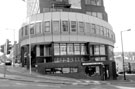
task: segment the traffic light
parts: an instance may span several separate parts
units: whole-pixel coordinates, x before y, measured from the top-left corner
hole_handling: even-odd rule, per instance
[[[1,52],[4,53],[4,45],[5,47],[4,43],[2,46],[1,44]]]
[[[12,48],[11,41],[10,42],[7,38],[6,46],[7,50],[7,54],[10,54],[11,48]]]

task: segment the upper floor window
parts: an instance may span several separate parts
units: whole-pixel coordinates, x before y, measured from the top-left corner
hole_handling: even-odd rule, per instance
[[[31,24],[30,27],[30,34],[34,34],[34,24]]]
[[[102,4],[102,0],[85,0],[85,4],[92,5],[101,6]]]
[[[28,35],[28,26],[25,26],[25,35]]]
[[[52,25],[53,32],[59,32],[60,28],[59,29],[60,25],[59,27],[59,21],[54,21],[53,20]]]
[[[91,33],[97,34],[96,33],[96,28],[95,24],[92,24],[92,26]]]
[[[79,22],[79,32],[84,32],[85,26],[84,27],[84,22]]]
[[[77,26],[76,21],[71,21],[71,32],[76,32],[77,28]]]
[[[62,21],[62,31],[64,32],[68,32],[69,26],[68,21]]]
[[[35,29],[37,34],[40,33],[41,33],[41,22],[37,23],[36,24]]]
[[[50,32],[50,21],[46,21],[42,23],[43,27],[42,29],[44,29],[44,32]]]

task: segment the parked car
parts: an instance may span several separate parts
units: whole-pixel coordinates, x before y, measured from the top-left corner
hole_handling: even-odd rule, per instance
[[[8,66],[12,65],[12,61],[6,61],[5,64],[6,65]]]

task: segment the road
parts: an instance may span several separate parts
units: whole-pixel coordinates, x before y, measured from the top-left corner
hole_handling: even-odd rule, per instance
[[[126,84],[128,85],[124,84],[123,85],[121,84],[116,83],[110,84],[112,83],[101,83],[97,81],[98,82],[90,82],[92,81],[85,82],[87,81],[83,82],[75,82],[68,84],[54,83],[44,82],[40,83],[42,82],[38,82],[22,81],[8,79],[4,79],[0,78],[0,89],[135,89],[135,84]],[[3,67],[1,66],[0,66],[0,72],[2,75],[3,71]],[[7,71],[7,74],[11,74],[13,75],[13,73]],[[15,75],[13,76],[17,77],[17,75]],[[28,81],[29,79],[33,79],[29,77]],[[46,81],[48,80],[43,80]],[[38,80],[37,78],[36,80]]]
[[[94,85],[96,84],[82,85],[75,85],[77,84],[70,85],[60,84],[56,84],[42,83],[38,83],[28,82],[16,81],[4,79],[0,79],[0,89],[129,89],[125,87],[126,88],[120,87],[122,88],[111,85],[104,85],[106,84],[102,85],[98,84]],[[133,88],[128,88],[131,89],[135,89]]]

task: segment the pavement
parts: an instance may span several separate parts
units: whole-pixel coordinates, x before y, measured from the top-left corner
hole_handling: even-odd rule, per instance
[[[106,84],[118,85],[125,86],[129,86],[127,85],[131,86],[131,84],[133,84],[132,86],[134,86],[135,88],[134,83],[135,85],[135,74],[132,74],[126,75],[127,80],[123,80],[123,75],[119,75],[118,79],[116,80],[99,81],[95,80],[88,80],[78,79],[68,78],[55,76],[43,75],[40,74],[34,71],[33,70],[30,75],[30,72],[30,71],[25,68],[24,68],[17,66],[18,67],[7,66],[7,68],[6,72],[7,72],[5,77],[4,78],[4,74],[1,73],[0,76],[1,79],[5,79],[17,81],[32,82],[41,83],[45,83],[60,84],[75,85],[82,85],[97,84],[101,84],[99,85]]]

